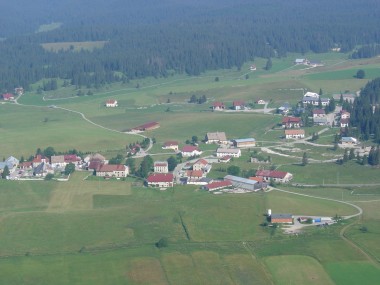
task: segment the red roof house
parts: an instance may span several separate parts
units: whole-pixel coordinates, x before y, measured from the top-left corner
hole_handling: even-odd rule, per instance
[[[233,109],[238,110],[244,109],[245,105],[245,102],[244,101],[236,100],[237,101],[233,101]]]
[[[112,165],[110,164],[104,164],[100,166],[96,173],[96,176],[105,177],[117,177],[117,178],[121,177],[125,177],[129,174],[129,170],[128,166],[123,165],[119,164]]]
[[[182,156],[187,157],[195,156],[198,155],[202,154],[202,150],[201,152],[198,147],[190,145],[186,145],[181,149]]]
[[[135,132],[144,131],[152,130],[160,127],[160,126],[158,122],[149,122],[144,124],[131,129],[131,131]]]
[[[14,100],[14,95],[10,93],[6,93],[2,95],[3,99],[3,100],[7,101],[12,100]]]
[[[149,175],[146,181],[149,186],[161,188],[173,187],[174,185],[174,177],[172,173],[153,173]]]
[[[208,191],[213,191],[221,189],[232,186],[232,183],[230,181],[226,180],[224,181],[218,181],[210,183],[202,187],[204,189]]]
[[[300,128],[301,124],[301,118],[297,117],[292,117],[285,116],[282,120],[282,127],[285,128]]]
[[[281,171],[269,170],[258,170],[256,173],[256,177],[261,178],[265,181],[268,182],[272,180],[276,182],[286,182],[290,181],[293,177],[291,173]]]
[[[224,103],[220,102],[213,102],[213,104],[212,109],[215,110],[224,110],[225,108],[225,107]]]

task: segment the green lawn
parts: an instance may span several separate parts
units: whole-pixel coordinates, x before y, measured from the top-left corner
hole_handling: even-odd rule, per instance
[[[333,263],[329,263],[325,266],[327,271],[336,285],[353,285],[358,284],[375,285],[379,283],[380,277],[380,269],[367,262],[351,262],[347,262]]]

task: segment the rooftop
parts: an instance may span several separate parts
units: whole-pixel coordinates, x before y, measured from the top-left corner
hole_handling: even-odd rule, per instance
[[[147,179],[147,181],[150,183],[167,182],[173,182],[174,178],[174,177],[172,173],[151,173]]]

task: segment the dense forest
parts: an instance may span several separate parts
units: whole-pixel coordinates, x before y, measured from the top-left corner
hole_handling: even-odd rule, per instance
[[[357,130],[361,138],[365,140],[373,139],[376,143],[380,143],[380,110],[379,106],[380,100],[380,77],[372,81],[368,82],[366,86],[361,90],[361,95],[354,102],[352,108],[350,121],[352,126],[357,128]]]
[[[325,52],[334,47],[340,47],[343,52],[350,51],[359,45],[372,45],[380,43],[380,10],[377,0],[354,1],[326,0],[250,0],[229,1],[225,0],[195,0],[191,1],[177,0],[133,0],[129,1],[115,0],[108,1],[92,0],[75,1],[39,0],[33,1],[15,0],[2,4],[3,17],[0,21],[0,37],[7,38],[0,41],[0,91],[12,90],[16,86],[23,86],[27,88],[32,83],[44,78],[58,78],[65,79],[74,85],[95,88],[107,83],[151,76],[160,77],[168,76],[172,73],[185,73],[191,75],[197,75],[207,70],[223,68],[241,67],[245,61],[252,61],[256,57],[283,57],[289,52]],[[71,50],[52,52],[42,49],[41,43],[72,42],[78,41],[107,41],[105,47],[89,51],[83,50],[78,52]],[[57,22],[64,23],[61,27],[52,31],[35,33],[39,25]]]

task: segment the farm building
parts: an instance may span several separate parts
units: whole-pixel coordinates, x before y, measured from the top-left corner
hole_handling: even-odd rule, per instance
[[[271,223],[287,223],[292,224],[293,222],[293,218],[292,214],[271,214],[270,219],[271,217]]]
[[[149,186],[161,188],[173,187],[174,183],[174,178],[173,174],[169,173],[153,173],[149,175],[146,181]]]
[[[287,172],[271,170],[258,170],[255,175],[260,178],[267,182],[271,181],[272,178],[274,182],[279,182],[283,183],[288,182],[293,178],[293,175],[291,173]]]
[[[201,152],[198,147],[190,145],[186,145],[182,148],[181,153],[183,157],[189,157],[196,156],[202,154],[202,150]]]
[[[215,111],[225,110],[225,104],[221,102],[213,102],[212,109]]]
[[[154,172],[157,173],[167,173],[169,172],[168,167],[168,162],[166,161],[155,161],[154,164]]]
[[[285,138],[288,139],[300,139],[305,137],[305,131],[302,129],[286,129],[285,132]]]
[[[285,128],[300,128],[302,123],[301,118],[297,117],[284,116],[282,120],[282,127]]]
[[[241,155],[241,150],[236,148],[237,149],[225,148],[218,148],[216,152],[216,156],[219,158],[227,156],[234,157],[240,157]]]
[[[307,105],[310,104],[314,106],[318,106],[320,101],[322,106],[327,106],[329,104],[330,100],[329,98],[322,98],[308,97],[304,97],[302,101],[303,105]]]
[[[117,177],[115,178],[126,177],[129,173],[129,167],[124,165],[119,164],[115,165],[105,164],[99,167],[98,171],[96,171],[96,176],[103,177]]]
[[[168,141],[164,142],[164,143],[162,147],[162,149],[171,149],[175,151],[178,151],[179,147],[179,145],[177,141]]]
[[[255,192],[260,190],[263,188],[263,184],[256,181],[236,176],[228,175],[227,174],[224,178],[225,181],[229,181],[234,187]]]
[[[140,132],[147,131],[159,128],[160,126],[158,122],[149,122],[131,129],[132,132]]]
[[[233,140],[234,146],[239,148],[252,147],[256,146],[256,142],[254,138],[246,138],[244,139],[237,139]]]
[[[228,180],[224,181],[215,181],[206,185],[201,188],[208,191],[214,191],[229,187],[233,186],[231,185],[233,184],[229,181]]]
[[[333,94],[333,99],[337,101],[339,101],[341,98],[342,96],[343,101],[348,101],[349,103],[353,103],[355,99],[358,96],[355,94]]]
[[[309,64],[309,60],[305,58],[301,58],[303,59],[295,59],[294,64],[299,65],[307,65]]]
[[[117,100],[112,99],[108,99],[110,100],[107,100],[105,105],[107,106],[105,107],[117,107],[118,105],[118,104]]]
[[[306,98],[312,98],[319,99],[319,95],[320,96],[318,93],[310,92],[306,92],[303,97]]]
[[[205,139],[206,144],[216,143],[217,144],[227,144],[228,142],[225,132],[210,132],[206,134]]]

